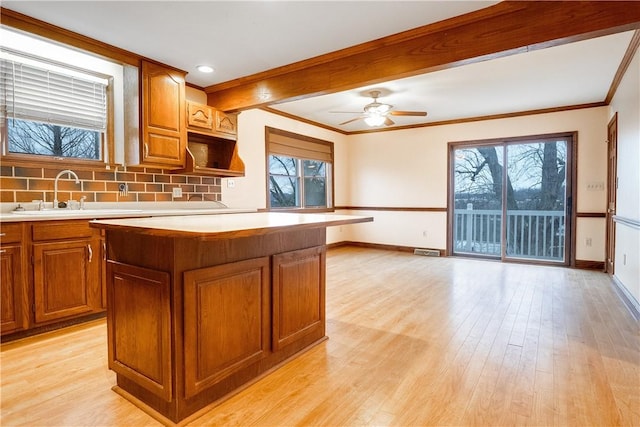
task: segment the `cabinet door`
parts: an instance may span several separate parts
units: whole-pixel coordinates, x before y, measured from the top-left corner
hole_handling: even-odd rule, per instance
[[[292,343],[308,334],[319,333],[324,337],[325,319],[325,246],[278,254],[273,256],[273,271],[272,275],[273,291],[273,347],[274,351]]]
[[[213,108],[209,106],[187,101],[186,105],[187,107],[187,126],[200,130],[205,130],[212,131],[214,118]]]
[[[100,310],[100,298],[99,239],[82,240],[47,243],[33,243],[35,322],[40,323],[47,322]]]
[[[184,167],[186,151],[186,129],[184,116],[185,90],[184,74],[174,70],[155,64],[142,61],[142,88],[141,92],[142,104],[142,155],[143,163],[176,168]]]
[[[170,279],[168,273],[115,262],[107,261],[107,280],[108,302],[107,318],[108,336],[108,358],[109,368],[134,383],[167,401],[171,401],[173,395],[171,377],[172,358],[171,335]]]
[[[22,276],[21,259],[21,251],[22,249],[20,245],[13,245],[9,246],[2,246],[0,250],[0,275],[1,301],[0,305],[1,321],[1,330],[2,334],[26,328],[27,324],[23,309],[24,293],[24,284]]]
[[[185,357],[185,398],[191,397],[241,369],[259,361],[267,355],[269,348],[269,324],[270,306],[269,283],[269,257],[259,258],[184,272],[184,335]]]
[[[215,122],[215,131],[232,135],[237,135],[237,114],[228,114],[218,110],[216,110],[215,113],[216,117]]]

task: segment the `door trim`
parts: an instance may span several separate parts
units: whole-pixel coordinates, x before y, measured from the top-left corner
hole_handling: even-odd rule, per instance
[[[616,222],[614,217],[616,213],[617,179],[617,111],[611,119],[607,126],[607,198],[606,221],[605,258],[605,272],[611,275],[614,275],[615,259],[615,238]]]

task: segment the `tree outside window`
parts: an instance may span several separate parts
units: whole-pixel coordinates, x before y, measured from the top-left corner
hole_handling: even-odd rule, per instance
[[[324,161],[297,158],[279,155],[269,155],[269,182],[270,204],[271,208],[327,208],[327,165]]]
[[[8,141],[9,153],[29,154],[58,157],[101,160],[101,133],[96,131],[37,122],[14,119],[7,119]]]

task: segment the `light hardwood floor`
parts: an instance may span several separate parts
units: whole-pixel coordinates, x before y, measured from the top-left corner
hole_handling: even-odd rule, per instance
[[[327,265],[327,335],[331,338],[188,423],[194,425],[288,426],[427,425],[486,425],[585,426],[640,425],[640,327],[616,296],[609,277],[599,272],[448,258],[427,258],[399,252],[346,247],[329,250]],[[41,426],[148,426],[160,424],[110,389],[116,379],[106,366],[106,326],[103,319],[86,325],[1,346],[1,425]]]

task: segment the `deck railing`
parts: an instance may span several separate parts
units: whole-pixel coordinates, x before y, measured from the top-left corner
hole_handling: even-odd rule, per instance
[[[557,261],[564,261],[565,235],[565,215],[564,211],[507,210],[506,237],[506,256],[516,258],[526,258]],[[461,253],[484,254],[497,256],[501,256],[502,210],[489,210],[455,209],[454,214],[454,252]]]

